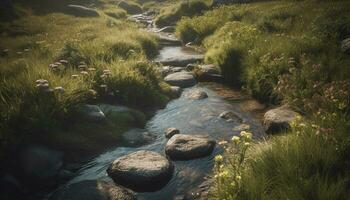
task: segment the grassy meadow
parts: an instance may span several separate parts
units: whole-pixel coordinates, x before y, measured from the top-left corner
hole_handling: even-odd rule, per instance
[[[77,117],[77,108],[83,104],[110,103],[117,105],[125,105],[138,110],[145,110],[164,105],[168,100],[167,94],[168,86],[163,83],[153,64],[147,60],[153,58],[157,53],[158,49],[156,37],[150,33],[141,31],[136,24],[126,20],[127,11],[117,7],[113,2],[106,1],[95,6],[100,16],[88,18],[76,17],[59,12],[49,10],[43,14],[37,14],[37,10],[52,7],[34,8],[28,7],[29,2],[14,4],[19,17],[11,21],[2,21],[0,47],[1,51],[0,64],[0,139],[1,147],[12,144],[24,142],[37,141],[44,143],[54,143],[62,145],[56,148],[67,149],[67,142],[72,147],[86,149],[93,149],[95,145],[101,147],[107,143],[115,143],[117,135],[133,125],[128,122],[131,116],[117,116],[114,125],[83,130],[76,129]],[[46,85],[42,87],[40,80],[45,80]],[[104,137],[104,142],[95,139]]]
[[[240,3],[215,7],[197,16],[184,17],[176,23],[176,33],[185,43],[190,42],[205,50],[205,62],[215,64],[221,69],[227,84],[241,88],[257,99],[268,104],[277,105],[286,103],[304,116],[294,123],[292,129],[285,134],[270,136],[264,141],[254,142],[250,140],[250,133],[243,132],[240,138],[234,137],[229,145],[225,145],[226,153],[217,157],[217,164],[214,172],[216,181],[212,194],[213,199],[348,199],[350,172],[350,160],[349,156],[350,146],[349,128],[350,88],[350,56],[341,51],[341,42],[350,36],[349,2],[343,1],[263,1],[265,2]]]

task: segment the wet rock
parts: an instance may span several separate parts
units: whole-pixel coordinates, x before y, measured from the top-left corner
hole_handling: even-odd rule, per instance
[[[156,31],[157,32],[162,32],[171,33],[175,31],[175,27],[173,26],[166,26]]]
[[[128,187],[136,191],[156,191],[162,187],[171,179],[174,168],[173,164],[169,160],[163,156],[155,152],[141,150],[121,157],[112,162],[107,171],[108,175],[117,183],[124,186]]]
[[[187,98],[194,100],[198,100],[208,98],[208,94],[206,92],[199,90],[195,90],[193,91],[189,91],[186,95]]]
[[[19,160],[21,171],[23,175],[34,180],[46,180],[54,178],[61,168],[63,163],[62,159],[63,155],[61,152],[49,149],[45,147],[41,146],[32,145],[22,149],[19,155]]]
[[[198,62],[202,62],[204,58],[204,56],[202,55],[188,55],[186,56],[180,57],[176,57],[170,58],[163,60],[160,61],[160,63],[164,65],[175,66],[185,67],[186,66],[189,64]]]
[[[180,134],[180,131],[178,129],[171,127],[173,128],[168,128],[165,132],[165,137],[169,139],[170,138],[177,134]]]
[[[181,96],[182,90],[180,87],[176,86],[171,86],[170,88],[172,96],[176,97],[180,97]]]
[[[297,113],[289,109],[288,106],[282,106],[275,109],[272,109],[268,111],[264,114],[264,121],[263,123],[266,133],[278,133],[286,131],[291,128],[290,127],[290,123],[294,120],[295,120],[298,115]]]
[[[183,71],[185,69],[182,67],[177,67],[165,66],[161,68],[160,67],[159,71],[163,77],[165,77],[170,74]]]
[[[213,65],[200,65],[198,71],[196,71],[197,77],[197,78],[199,81],[216,82],[220,82],[223,80],[223,76],[221,75],[219,70],[218,69],[218,68]]]
[[[99,15],[99,14],[96,10],[79,5],[68,5],[67,8],[67,13],[78,17],[98,17]]]
[[[184,88],[193,86],[197,83],[196,82],[195,78],[193,74],[188,72],[178,72],[169,75],[165,77],[164,81],[170,85],[175,86],[176,86]]]
[[[80,109],[80,113],[81,113],[83,118],[91,122],[104,122],[106,120],[106,116],[105,115],[102,111],[99,106],[95,105],[83,105]]]
[[[173,73],[180,72],[184,70],[184,68],[182,67],[172,67],[171,70]]]
[[[130,146],[141,146],[149,143],[155,139],[156,137],[156,135],[150,133],[143,129],[139,129],[137,128],[126,132],[122,135],[123,145]]]
[[[341,49],[343,53],[345,53],[350,54],[350,38],[346,38],[348,39],[343,40],[341,44]]]
[[[158,37],[159,44],[162,46],[174,45],[178,46],[176,45],[182,45],[181,41],[176,38],[171,36],[172,35],[163,34],[159,34]]]
[[[213,150],[216,142],[205,137],[196,135],[190,135],[178,134],[176,135],[175,135],[167,142],[165,150],[166,153],[171,159],[176,160],[185,160],[197,158],[206,156],[210,154]]]
[[[137,200],[133,193],[123,187],[102,181],[96,180],[87,180],[89,181],[84,181],[72,184],[62,188],[54,193],[50,196],[49,200]]]
[[[227,120],[228,122],[233,121],[238,121],[236,122],[242,123],[243,121],[241,117],[240,117],[235,113],[231,111],[226,111],[224,112],[219,115],[219,119],[220,118]]]

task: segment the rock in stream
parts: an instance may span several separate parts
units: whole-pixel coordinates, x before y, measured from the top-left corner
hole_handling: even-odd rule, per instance
[[[107,170],[108,175],[117,183],[124,186],[140,192],[149,191],[155,191],[161,188],[171,179],[174,168],[173,163],[163,156],[155,152],[142,150],[121,157],[117,159],[111,164]]]

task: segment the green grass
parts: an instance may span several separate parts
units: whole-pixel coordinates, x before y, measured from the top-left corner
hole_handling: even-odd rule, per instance
[[[324,2],[320,3],[306,2],[275,2],[269,2],[245,4],[219,7],[198,17],[184,18],[177,24],[176,34],[186,42],[193,42],[206,48],[206,61],[220,66],[228,83],[234,85],[242,85],[250,91],[256,98],[265,102],[278,103],[281,99],[274,89],[278,86],[279,75],[287,73],[290,66],[286,64],[290,58],[295,59],[298,66],[301,58],[309,60],[309,65],[296,67],[308,68],[315,64],[320,64],[322,69],[320,73],[324,76],[321,81],[343,80],[350,76],[349,66],[350,61],[349,57],[340,53],[340,41],[349,35],[349,24],[350,20],[347,14],[349,6],[347,2]],[[306,73],[311,70],[301,70]],[[308,77],[307,73],[302,77]]]
[[[219,163],[222,167],[217,166],[217,176],[215,188],[212,193],[212,199],[242,199],[249,200],[262,199],[260,200],[269,199],[275,200],[282,199],[289,199],[293,200],[312,199],[319,200],[326,199],[347,199],[350,180],[349,144],[350,138],[348,134],[349,122],[348,118],[341,115],[331,115],[322,120],[319,118],[311,124],[298,122],[293,129],[288,135],[274,137],[265,142],[257,143],[250,147],[245,155],[244,166],[240,169],[239,178],[237,178],[237,165],[232,165],[232,160],[236,157],[231,154],[225,154],[225,160]],[[325,129],[325,127],[332,127],[336,129],[331,131]]]
[[[118,3],[118,7],[119,7],[125,10],[127,13],[132,14],[138,14],[142,13],[143,10],[141,5],[136,2],[129,0],[125,1],[127,0],[122,0]]]
[[[272,104],[287,103],[305,116],[302,121],[298,121],[292,130],[282,135],[269,137],[266,141],[252,144],[247,153],[242,153],[242,148],[235,145],[229,145],[223,161],[218,163],[214,172],[216,176],[214,190],[211,195],[213,199],[330,199],[347,199],[350,179],[349,166],[349,119],[350,57],[339,50],[341,41],[350,36],[349,26],[350,20],[348,15],[350,4],[344,1],[289,1],[270,1],[245,4],[236,4],[215,8],[197,17],[183,18],[177,24],[176,33],[184,42],[193,42],[205,50],[205,62],[219,65],[227,83],[237,87],[241,87],[263,102]],[[235,162],[242,154],[244,162]]]
[[[159,14],[156,19],[155,23],[159,26],[173,25],[184,16],[193,16],[197,15],[210,8],[210,7],[212,3],[210,0],[192,0],[186,1],[182,0],[181,2],[169,4],[161,9]]]
[[[139,30],[137,25],[124,19],[125,13],[119,9],[107,4],[97,8],[101,17],[91,18],[80,18],[58,13],[49,13],[45,15],[37,15],[25,6],[20,4],[15,7],[22,10],[21,17],[11,22],[2,22],[1,26],[3,31],[0,42],[1,55],[0,60],[0,131],[1,146],[30,141],[38,137],[47,138],[46,143],[68,144],[69,135],[61,132],[68,132],[77,135],[72,136],[71,146],[82,146],[86,143],[96,144],[94,137],[85,138],[81,131],[74,132],[74,113],[81,104],[105,102],[115,104],[120,104],[142,110],[164,105],[167,100],[168,85],[164,84],[153,63],[147,61],[156,55],[158,50],[156,37],[150,33]],[[50,88],[63,87],[65,92],[56,91],[49,93],[44,92],[37,88],[35,82],[39,79],[48,80]],[[127,123],[118,123],[118,132],[111,123],[104,128],[114,137],[131,125]],[[61,66],[56,70],[51,69],[49,65],[62,59],[69,61],[65,67]],[[72,130],[61,130],[69,124],[73,124]],[[83,73],[79,66],[83,64],[87,66]],[[124,13],[117,16],[108,13]],[[14,32],[20,33],[15,36]]]

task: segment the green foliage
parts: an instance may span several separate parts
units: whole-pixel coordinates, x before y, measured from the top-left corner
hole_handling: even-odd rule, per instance
[[[164,85],[152,63],[145,61],[157,54],[157,45],[155,36],[150,33],[139,30],[134,24],[123,19],[118,20],[103,14],[97,18],[81,18],[57,13],[53,13],[41,16],[33,15],[28,10],[28,15],[2,26],[9,28],[15,26],[20,29],[24,29],[28,34],[13,36],[9,34],[3,34],[0,43],[1,52],[0,63],[0,148],[5,144],[11,145],[22,140],[27,141],[38,140],[42,143],[56,145],[63,150],[78,149],[86,151],[95,149],[94,144],[103,148],[103,142],[109,144],[116,139],[117,135],[133,124],[129,123],[130,116],[118,116],[117,125],[110,123],[101,128],[105,131],[83,130],[75,127],[76,117],[76,109],[82,104],[94,104],[100,102],[105,102],[113,104],[122,104],[143,109],[150,107],[161,106],[169,99],[164,95]],[[143,124],[145,120],[143,115],[135,113],[133,121],[138,125]],[[61,64],[57,67],[52,67],[52,64],[61,60],[68,61],[68,64]],[[102,8],[105,10],[111,7],[107,4]],[[36,83],[41,80],[45,80],[45,84]]]
[[[204,46],[206,50],[206,62],[217,64],[222,70],[227,82],[236,85],[242,85],[258,99],[265,102],[278,103],[282,100],[276,91],[280,75],[289,73],[289,59],[298,59],[305,56],[310,64],[306,66],[300,65],[296,68],[304,68],[304,76],[294,81],[303,83],[303,79],[311,75],[305,75],[311,71],[307,69],[314,64],[321,64],[319,81],[327,83],[333,80],[343,80],[350,76],[350,71],[347,67],[350,61],[348,57],[341,55],[339,44],[342,39],[348,37],[349,18],[345,13],[349,11],[348,3],[344,2],[331,3],[327,2],[322,3],[308,2],[299,3],[279,2],[265,2],[239,5],[221,6],[200,16],[192,18],[183,18],[177,25],[177,34],[186,42],[193,41]],[[284,99],[288,98],[284,95]]]
[[[215,191],[215,199],[304,199],[347,199],[347,192],[350,179],[348,171],[349,165],[349,143],[350,139],[347,130],[349,126],[348,120],[342,115],[332,114],[328,114],[321,117],[317,117],[313,123],[301,122],[296,122],[292,131],[289,135],[276,137],[271,139],[267,142],[258,143],[250,149],[246,158],[247,162],[241,177],[240,187],[233,187],[226,184],[220,185],[222,190]],[[231,170],[230,165],[223,167],[223,170]],[[233,179],[225,178],[224,183]],[[228,154],[228,159],[231,159],[232,154]]]
[[[176,4],[172,4],[162,9],[156,19],[156,24],[160,26],[173,25],[184,16],[193,16],[197,15],[210,8],[211,4],[211,1],[201,0],[185,0],[187,1],[182,1]]]
[[[123,9],[129,14],[137,14],[142,13],[142,7],[137,3],[133,1],[129,0],[125,1],[126,0],[122,0],[118,3],[118,7],[122,8]]]
[[[125,18],[127,16],[127,12],[125,10],[116,8],[108,8],[110,9],[106,9],[105,8],[104,13],[107,15],[116,19]]]

